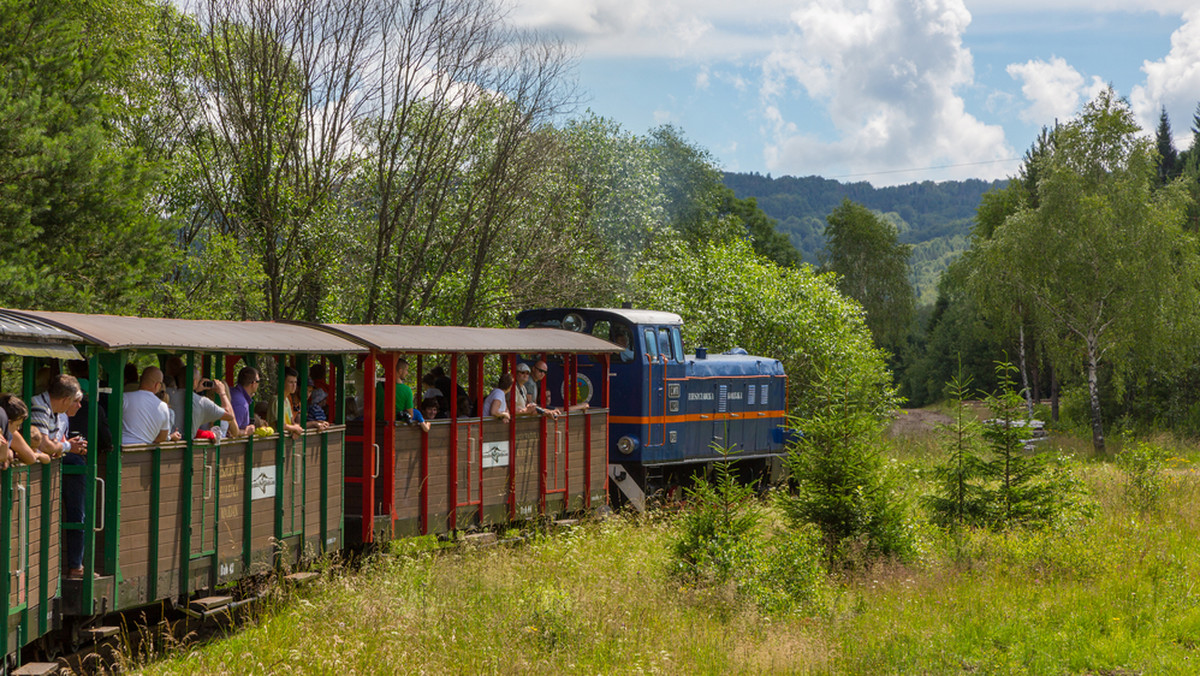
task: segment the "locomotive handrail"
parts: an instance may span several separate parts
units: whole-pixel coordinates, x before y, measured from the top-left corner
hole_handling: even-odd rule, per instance
[[[213,479],[214,472],[213,471],[214,467],[211,463],[207,463],[204,465],[205,479],[205,494],[204,499],[208,500],[212,498]]]
[[[293,444],[293,452],[292,454],[294,463],[292,468],[293,480],[292,482],[294,486],[300,484],[300,477],[301,473],[298,469],[302,467],[303,459],[303,452],[294,450],[298,444]]]
[[[97,475],[96,480],[99,485],[99,514],[96,520],[97,524],[94,528],[94,532],[100,532],[104,530],[106,519],[106,512],[105,508],[106,502],[106,487],[105,480]]]
[[[376,479],[380,476],[381,470],[381,455],[379,443],[372,444],[374,453],[374,461],[375,467],[372,475],[372,479]]]

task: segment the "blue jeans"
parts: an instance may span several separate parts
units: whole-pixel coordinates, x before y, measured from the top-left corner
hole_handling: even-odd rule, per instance
[[[62,494],[63,502],[62,522],[67,523],[83,523],[85,514],[85,505],[84,474],[70,475],[64,473]],[[67,569],[81,569],[83,562],[83,530],[62,530]],[[83,466],[87,462],[83,456],[73,453],[65,453],[62,460],[63,466]]]

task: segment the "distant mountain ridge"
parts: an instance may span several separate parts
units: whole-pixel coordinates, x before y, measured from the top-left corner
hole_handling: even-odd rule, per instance
[[[867,182],[845,183],[816,176],[774,178],[756,173],[737,173],[725,172],[723,180],[739,199],[754,197],[760,209],[778,222],[778,229],[787,235],[808,262],[816,264],[824,247],[825,217],[846,198],[882,213],[897,226],[901,241],[913,245],[912,277],[920,303],[931,303],[935,300],[937,279],[950,262],[968,247],[970,232],[982,194],[1006,185],[1008,181],[986,181],[975,179],[934,183],[930,181],[877,189]]]

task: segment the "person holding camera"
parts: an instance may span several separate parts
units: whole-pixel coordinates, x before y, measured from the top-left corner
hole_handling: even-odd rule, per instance
[[[205,378],[198,371],[193,380],[192,396],[193,406],[191,433],[192,437],[196,437],[199,430],[222,421],[235,422],[234,410],[227,386],[223,381]],[[172,397],[170,402],[175,413],[176,425],[181,428],[184,420],[183,397]],[[220,405],[208,395],[215,391],[221,401]]]

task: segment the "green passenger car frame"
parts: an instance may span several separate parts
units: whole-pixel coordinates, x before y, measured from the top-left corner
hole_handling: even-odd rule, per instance
[[[297,441],[283,435],[213,444],[191,438],[182,441],[123,448],[121,437],[122,388],[115,387],[109,397],[107,421],[114,441],[111,453],[88,453],[85,465],[63,467],[65,474],[84,474],[86,511],[83,523],[62,526],[84,532],[84,577],[61,581],[64,615],[87,616],[139,606],[170,598],[184,599],[225,582],[312,554],[341,547],[343,523],[341,507],[344,389],[337,390],[334,424],[328,431],[304,433]],[[100,372],[118,376],[134,353],[176,354],[184,359],[187,383],[200,367],[211,377],[222,359],[229,365],[241,359],[253,364],[257,355],[271,355],[279,366],[279,383],[288,359],[293,358],[306,386],[309,359],[327,359],[336,371],[338,388],[344,388],[344,355],[360,349],[357,345],[311,328],[289,324],[156,319],[63,313],[0,310],[0,319],[9,314],[69,331],[88,360],[88,401],[98,401]],[[9,630],[7,622],[1,629],[6,646],[29,641],[53,629],[49,600],[58,593],[59,573],[44,562],[38,569],[44,591],[35,616]],[[13,472],[4,472],[0,488],[3,554],[13,555]],[[280,485],[273,499],[252,504],[252,472],[255,467],[271,467]],[[88,440],[98,438],[98,407],[89,406]],[[193,413],[191,397],[186,397],[181,429],[190,430]],[[130,578],[129,551],[135,549],[142,558],[135,578]],[[34,367],[26,364],[25,397],[32,395]],[[30,603],[9,606],[9,616],[29,614]],[[43,519],[41,543],[51,545],[50,523]],[[44,491],[42,514],[50,514],[51,491]],[[138,534],[125,529],[135,513],[140,522]],[[0,582],[0,592],[12,592],[11,576]],[[237,535],[237,544],[222,538],[222,528]],[[220,481],[223,468],[235,484]],[[292,546],[286,562],[282,557],[285,546]],[[306,422],[307,411],[302,407],[300,423]]]

